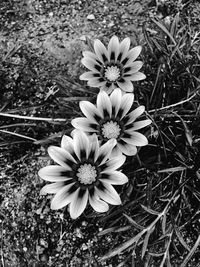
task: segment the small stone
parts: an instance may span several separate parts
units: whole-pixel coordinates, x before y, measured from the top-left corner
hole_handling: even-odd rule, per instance
[[[95,18],[96,17],[92,14],[89,14],[87,17],[88,20],[94,20]]]
[[[111,27],[115,25],[113,21],[111,21],[108,25],[108,27]]]

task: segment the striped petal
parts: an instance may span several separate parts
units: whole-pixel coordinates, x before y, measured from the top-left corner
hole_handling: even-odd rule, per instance
[[[62,148],[54,146],[50,146],[48,149],[48,153],[49,155],[55,162],[64,167],[68,170],[71,170],[71,165],[74,163],[76,163],[76,161],[69,152]]]
[[[124,68],[124,73],[127,74],[132,74],[137,72],[142,68],[143,64],[143,62],[141,61],[133,61],[135,62],[131,63]]]
[[[79,159],[79,160],[83,160],[87,158],[88,158],[89,146],[89,141],[87,135],[82,131],[77,129],[77,130],[74,131],[74,149],[75,153]]]
[[[130,93],[127,93],[122,96],[121,105],[120,109],[118,113],[118,116],[120,116],[120,118],[123,118],[128,112],[129,111],[133,104],[134,98],[134,94]]]
[[[116,89],[111,93],[110,98],[112,106],[112,110],[113,114],[112,115],[116,116],[119,110],[121,104],[122,96],[121,90],[118,88]]]
[[[116,62],[117,60],[117,59],[119,52],[119,40],[117,36],[113,36],[110,40],[108,46],[108,57],[111,62]]]
[[[101,64],[98,59],[98,58],[95,53],[94,53],[90,51],[83,51],[82,55],[83,53],[83,57],[90,59],[90,58],[96,61],[97,61],[97,64],[98,62],[101,66]]]
[[[87,80],[85,81],[92,79],[96,77],[96,78],[100,78],[100,73],[98,72],[88,71],[90,72],[86,72],[82,74],[79,78],[81,79],[79,80]]]
[[[124,75],[124,79],[126,79],[132,81],[138,81],[146,79],[146,75],[140,72],[135,72],[137,73],[130,74],[126,74]]]
[[[71,179],[71,171],[68,169],[67,169],[64,167],[56,165],[49,165],[39,170],[38,175],[44,180],[51,182],[61,182],[66,181],[70,179]]]
[[[116,185],[120,185],[124,184],[128,182],[128,180],[127,176],[123,173],[119,171],[110,171],[112,172],[107,172],[103,174],[101,178],[99,180],[103,181],[101,182],[106,182],[110,184]]]
[[[125,67],[129,65],[131,62],[135,61],[135,60],[139,55],[141,52],[142,48],[141,46],[137,46],[128,51],[127,56],[124,60],[124,63],[122,60],[122,64],[126,65],[125,66]]]
[[[99,124],[98,123],[101,118],[101,115],[99,111],[97,109],[91,102],[87,101],[80,101],[80,104],[79,105],[82,112],[89,120],[91,120],[92,124],[93,123]]]
[[[96,124],[92,123],[88,118],[79,117],[81,118],[76,118],[71,121],[72,126],[77,129],[79,129],[85,132],[98,132],[97,128],[96,130],[97,124],[95,123]]]
[[[97,160],[95,157],[95,161],[97,161],[97,164],[100,165],[104,163],[105,163],[105,162],[109,157],[112,150],[116,144],[116,140],[115,139],[111,139],[109,140],[103,145],[99,148],[99,154]]]
[[[101,182],[97,189],[97,193],[100,198],[106,202],[111,204],[114,205],[119,205],[121,204],[121,200],[117,192],[114,188],[113,186],[108,183],[104,182]]]
[[[131,129],[126,130],[126,132],[131,133],[132,133],[132,132],[145,127],[151,124],[152,122],[152,121],[148,119],[146,120],[138,121],[133,124],[133,127],[129,128]]]
[[[109,209],[109,205],[105,202],[101,200],[97,194],[96,189],[94,189],[94,192],[91,196],[89,193],[89,202],[90,204],[96,212],[107,212]]]
[[[101,166],[101,171],[102,169],[101,173],[103,173],[116,170],[121,167],[124,163],[126,159],[127,158],[123,155],[121,155],[110,159],[107,161],[102,165]]]
[[[92,78],[88,80],[88,86],[94,87],[98,87],[102,86],[106,84],[106,80],[105,82],[104,78],[100,78],[102,77],[98,78]]]
[[[64,207],[70,203],[74,198],[76,190],[77,190],[73,182],[72,184],[64,186],[61,190],[58,191],[54,197],[51,202],[51,209],[55,210],[60,209]]]
[[[98,58],[103,64],[108,61],[108,54],[107,50],[104,45],[100,40],[96,39],[94,42],[94,49],[96,54]]]
[[[72,219],[75,219],[81,215],[85,209],[87,204],[88,198],[88,189],[84,190],[82,190],[79,188],[75,193],[73,199],[70,204],[69,209],[70,215]]]
[[[130,138],[121,138],[123,141],[131,145],[136,146],[144,146],[148,144],[148,141],[146,137],[142,134],[137,132],[134,132],[132,133]]]
[[[102,68],[100,64],[98,63],[97,62],[97,61],[91,58],[83,58],[81,61],[84,66],[90,70],[95,72],[99,72],[101,69]]]
[[[144,113],[145,109],[146,108],[142,105],[143,106],[140,106],[131,112],[125,117],[127,121],[126,124],[127,125],[135,121],[138,117]]]
[[[66,149],[64,150],[68,151],[72,156],[74,152],[73,145],[73,139],[71,137],[64,135],[63,136],[61,142],[61,148]]]
[[[120,81],[117,81],[118,88],[119,86],[123,91],[128,92],[133,92],[133,85],[131,81],[127,79],[121,78]]]
[[[124,142],[123,143],[122,145],[120,141],[120,144],[119,141],[117,145],[118,147],[121,151],[122,153],[128,156],[132,156],[136,154],[137,153],[137,149],[136,146],[131,145]]]
[[[64,182],[55,182],[57,183],[53,183],[45,185],[40,191],[40,195],[53,194],[55,194],[65,186]]]
[[[130,38],[126,37],[128,38],[126,38],[120,43],[119,48],[119,52],[118,59],[120,62],[124,60],[126,58],[128,51],[130,47]]]
[[[89,150],[89,154],[88,158],[94,159],[96,160],[98,158],[99,154],[99,142],[96,134],[94,134],[90,136],[89,139],[89,143],[90,145]]]
[[[97,108],[100,113],[103,118],[104,116],[104,118],[108,116],[111,117],[112,109],[111,103],[110,99],[108,95],[105,91],[100,91],[100,92],[97,97]]]

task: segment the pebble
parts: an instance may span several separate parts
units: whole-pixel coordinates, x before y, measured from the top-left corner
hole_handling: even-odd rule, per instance
[[[95,18],[96,17],[92,14],[89,14],[87,17],[88,20],[94,20]]]

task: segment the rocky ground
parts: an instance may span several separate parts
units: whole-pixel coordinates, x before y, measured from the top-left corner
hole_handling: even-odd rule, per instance
[[[144,45],[145,41],[142,29],[145,23],[149,23],[152,16],[162,19],[173,17],[178,11],[182,11],[186,6],[190,12],[192,22],[194,26],[198,25],[198,12],[200,8],[197,1],[191,1],[191,6],[185,1],[168,1],[102,0],[98,1],[86,0],[47,0],[2,0],[0,6],[0,112],[25,116],[52,118],[65,118],[66,122],[53,123],[42,121],[16,119],[0,116],[0,180],[1,184],[0,193],[1,208],[0,212],[1,234],[1,267],[34,267],[51,266],[55,267],[74,266],[117,266],[125,257],[119,256],[107,261],[100,262],[99,257],[104,255],[110,249],[126,239],[126,235],[118,237],[116,233],[103,235],[99,234],[107,226],[112,227],[112,223],[107,221],[102,215],[98,216],[89,209],[80,219],[73,221],[69,218],[67,211],[50,211],[49,206],[51,197],[42,197],[38,195],[43,183],[37,174],[38,170],[49,162],[46,151],[47,145],[59,142],[61,134],[71,132],[70,119],[78,112],[78,101],[82,96],[82,84],[79,80],[79,76],[83,71],[80,61],[83,51],[88,45],[87,38],[93,39],[98,38],[106,42],[115,34],[121,39],[127,36],[131,37],[132,45],[140,44]],[[92,92],[88,91],[87,98],[92,97]],[[142,266],[138,259],[135,266]],[[131,262],[127,262],[126,266],[131,266]],[[15,136],[8,132],[15,132]],[[113,220],[118,220],[114,216]]]

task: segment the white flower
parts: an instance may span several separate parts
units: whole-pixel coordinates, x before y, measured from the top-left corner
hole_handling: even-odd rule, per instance
[[[130,46],[130,39],[126,38],[120,43],[118,37],[114,36],[110,39],[107,50],[102,42],[97,39],[94,42],[94,53],[89,51],[84,51],[83,54],[82,64],[91,71],[82,74],[80,77],[81,80],[86,80],[89,86],[93,87],[97,87],[105,91],[109,94],[116,88],[120,88],[126,92],[133,92],[133,86],[132,81],[136,81],[145,79],[146,77],[143,73],[139,72],[139,71],[143,64],[141,61],[135,61],[139,55],[141,51],[141,46],[137,46],[129,50]]]
[[[134,95],[131,93],[122,94],[122,91],[119,89],[115,89],[110,96],[104,91],[99,92],[97,97],[97,101],[96,106],[88,101],[80,101],[80,108],[85,117],[76,118],[72,120],[72,125],[76,128],[86,132],[86,133],[90,134],[97,133],[98,139],[104,143],[109,140],[114,138],[117,143],[113,150],[112,155],[117,155],[121,152],[126,155],[135,155],[137,152],[137,146],[144,146],[148,144],[147,138],[142,134],[136,131],[150,124],[151,120],[147,119],[139,121],[135,121],[144,111],[146,107],[141,106],[131,111],[134,99]]]
[[[41,194],[55,194],[51,203],[51,209],[59,209],[69,204],[69,208],[70,216],[74,219],[81,215],[85,209],[88,201],[95,211],[100,212],[106,212],[109,208],[108,204],[117,205],[121,204],[121,200],[118,194],[112,185],[120,185],[125,183],[129,180],[123,173],[117,170],[117,169],[121,167],[125,161],[125,156],[122,155],[117,158],[107,159],[116,143],[116,142],[113,138],[100,147],[99,142],[95,134],[89,137],[83,132],[75,129],[73,133],[73,138],[67,136],[63,136],[60,147],[53,146],[49,147],[48,152],[50,156],[58,165],[51,165],[40,169],[39,174],[40,177],[45,180],[53,183],[45,185],[41,190]]]

